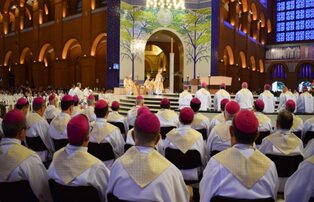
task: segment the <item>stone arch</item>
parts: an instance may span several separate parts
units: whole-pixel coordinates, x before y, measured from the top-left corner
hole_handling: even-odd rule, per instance
[[[246,68],[247,67],[246,56],[244,52],[242,50],[239,54],[239,59],[241,63],[241,68]]]
[[[32,52],[30,48],[29,47],[25,47],[22,51],[20,55],[20,64],[24,64],[26,55],[29,53],[30,54],[32,54]]]
[[[264,67],[264,63],[262,59],[260,59],[259,62],[259,71],[262,73],[264,73],[265,68]]]
[[[255,58],[256,57],[252,56],[250,58],[250,63],[252,71],[256,71],[256,63]]]
[[[102,33],[98,35],[94,40],[91,48],[91,52],[90,54],[91,56],[95,56],[96,54],[96,50],[98,45],[101,41],[101,40],[107,36],[107,35],[106,33]]]
[[[11,57],[12,57],[13,53],[14,52],[10,50],[6,52],[4,59],[3,65],[6,66],[7,66],[9,62]]]
[[[62,53],[62,59],[66,59],[68,54],[68,52],[71,47],[71,46],[76,45],[80,46],[81,48],[81,45],[77,39],[73,38],[72,38],[68,40],[67,41],[64,46]]]
[[[253,20],[257,20],[258,16],[258,13],[257,8],[254,2],[253,4],[252,2],[251,6],[252,18]]]
[[[233,51],[230,45],[227,45],[224,50],[224,61],[228,63],[226,64],[233,65],[234,65],[234,56]],[[227,60],[229,61],[225,61],[225,58],[229,59]]]
[[[45,53],[50,49],[48,48],[53,49],[51,44],[49,43],[45,43],[41,48],[39,54],[38,60],[39,62],[43,62],[45,57]]]

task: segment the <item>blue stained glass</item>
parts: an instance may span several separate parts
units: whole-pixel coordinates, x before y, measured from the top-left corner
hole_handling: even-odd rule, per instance
[[[290,11],[286,12],[286,20],[294,20],[295,18],[295,11]]]
[[[306,20],[305,23],[305,28],[308,29],[314,29],[314,19],[310,20]]]
[[[284,21],[285,19],[285,12],[281,12],[277,13],[277,21]]]
[[[296,3],[296,8],[298,9],[306,7],[305,6],[305,1],[303,0],[297,0]]]
[[[294,41],[295,40],[295,36],[294,33],[296,32],[287,32],[286,35],[286,41]]]
[[[312,7],[314,7],[314,0],[306,0],[306,6],[307,8]]]
[[[295,35],[295,39],[299,41],[302,40],[304,40],[304,31],[297,31]]]
[[[279,2],[277,5],[277,11],[281,11],[285,10],[285,2]]]
[[[277,32],[284,31],[285,31],[285,22],[280,22],[282,23],[278,23],[277,26]]]
[[[300,21],[296,21],[296,30],[303,30],[305,26],[304,25],[304,20],[298,20]]]
[[[276,37],[276,41],[281,42],[283,42],[285,39],[285,33],[277,33]]]
[[[310,9],[306,9],[306,18],[314,18],[314,8]]]
[[[295,1],[293,0],[291,1],[287,1],[286,4],[286,10],[291,10],[295,9]]]
[[[296,19],[304,19],[305,15],[305,10],[301,9],[303,10],[297,10],[296,13]]]
[[[305,40],[309,40],[314,39],[314,30],[309,30],[305,31]]]
[[[290,21],[286,23],[286,29],[287,31],[291,31],[295,29],[295,22],[294,21]]]

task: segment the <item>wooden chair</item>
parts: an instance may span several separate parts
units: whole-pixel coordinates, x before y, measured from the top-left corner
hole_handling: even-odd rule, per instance
[[[183,153],[179,150],[178,149],[166,148],[165,153],[165,157],[177,167],[178,169],[182,170],[198,168],[202,167],[202,162],[200,153],[196,150],[188,150],[185,154]],[[198,178],[198,180],[185,180],[186,185],[198,183],[202,177],[202,172],[200,172]]]
[[[212,153],[211,154],[210,153],[211,157],[219,153],[220,152],[222,152],[218,150],[214,150],[210,152]]]
[[[114,160],[115,159],[115,155],[112,147],[110,143],[99,143],[101,144],[89,142],[88,147],[88,152],[102,161]]]
[[[47,119],[48,124],[50,124],[53,119]]]
[[[91,186],[68,186],[62,185],[58,183],[51,179],[49,181],[49,186],[51,191],[52,197],[54,202],[63,202],[68,201],[66,202],[75,201],[81,202],[86,201],[100,202],[102,200],[100,200],[98,192],[96,188]]]
[[[166,134],[172,130],[173,129],[177,127],[174,126],[169,126],[165,127],[160,127],[160,134],[163,140],[164,139],[166,138]]]
[[[3,202],[35,202],[39,201],[35,195],[34,194],[30,186],[28,181],[24,180],[23,181],[9,182],[1,182],[0,185],[0,201]]]
[[[124,123],[120,122],[107,122],[119,128],[120,129],[120,133],[123,134],[125,134],[126,133]]]
[[[52,138],[55,149],[55,151],[57,151],[62,148],[66,146],[68,143],[68,139],[53,139]]]
[[[211,200],[210,202],[274,202],[276,201],[272,198],[268,198],[252,199],[242,199],[229,197],[219,196],[214,196]]]
[[[207,131],[206,128],[202,128],[204,129],[197,129],[197,131],[201,133],[203,138],[203,140],[205,140],[206,141],[208,137],[207,135]]]
[[[307,132],[306,133],[304,137],[303,140],[304,148],[310,140],[314,138],[314,131],[309,131]]]
[[[269,135],[270,135],[270,131],[261,131],[260,130],[259,135],[255,141],[255,144],[260,145],[261,144],[263,139]]]
[[[298,168],[299,164],[303,161],[303,156],[301,155],[287,156],[268,154],[265,155],[272,160],[275,164],[277,170],[278,176],[283,178],[286,177],[290,177]]]

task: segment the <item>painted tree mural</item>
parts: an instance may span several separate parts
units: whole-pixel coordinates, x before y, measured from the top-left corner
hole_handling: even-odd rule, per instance
[[[188,47],[186,51],[186,55],[188,62],[193,62],[194,72],[194,80],[196,77],[196,71],[197,63],[201,61],[206,60],[208,63],[210,58],[211,44],[210,45],[211,37],[211,9],[202,9],[200,10],[186,10],[186,12],[175,15],[174,20],[171,27],[177,27],[177,31],[185,37]]]
[[[135,60],[139,59],[139,55],[142,47],[139,46],[145,46],[141,40],[144,36],[151,33],[157,26],[154,13],[149,10],[145,10],[145,8],[137,6],[133,6],[122,2],[121,5],[121,12],[122,18],[120,27],[121,29],[121,49],[122,47],[121,53],[122,59],[126,58],[131,60],[132,66],[132,78],[134,81],[134,66]]]
[[[188,9],[184,10],[170,10],[172,15],[171,22],[167,27],[175,31],[181,35],[180,38],[184,39],[186,57],[186,61],[193,64],[194,72],[194,79],[196,75],[197,64],[202,61],[209,63],[211,48],[211,7],[198,10],[192,10]],[[122,1],[121,6],[121,58],[130,60],[132,65],[132,76],[134,76],[134,65],[135,61],[140,59],[139,54],[143,54],[144,50],[137,51],[136,46],[142,42],[145,47],[146,40],[155,29],[165,27],[159,23],[161,19],[157,19],[159,9],[156,9],[130,5]]]

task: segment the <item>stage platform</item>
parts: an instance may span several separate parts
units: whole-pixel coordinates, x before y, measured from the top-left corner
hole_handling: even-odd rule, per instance
[[[178,107],[179,105],[178,101],[179,99],[179,94],[165,94],[161,95],[142,95],[144,98],[144,104],[149,107],[152,112],[156,113],[160,108],[160,102],[163,98],[167,98],[170,100],[171,104],[171,108],[179,113]],[[129,95],[118,95],[120,96],[115,96],[115,100],[119,100],[120,102],[120,108],[119,112],[124,115],[126,115],[128,110],[132,108],[135,104],[135,101],[137,96]],[[201,111],[202,115],[203,114],[211,120],[212,118],[220,112],[210,111]],[[272,123],[275,127],[276,121],[277,113],[273,113],[271,114],[267,114],[268,118],[269,116],[272,121]],[[299,115],[303,120],[304,121],[312,117],[314,114],[299,114]],[[278,97],[275,106],[275,110],[277,110],[279,103],[279,99]],[[212,95],[212,104],[211,108],[213,108],[213,103],[214,95]],[[235,99],[235,95],[231,95],[231,99]],[[258,95],[254,95],[254,99],[258,99]]]

